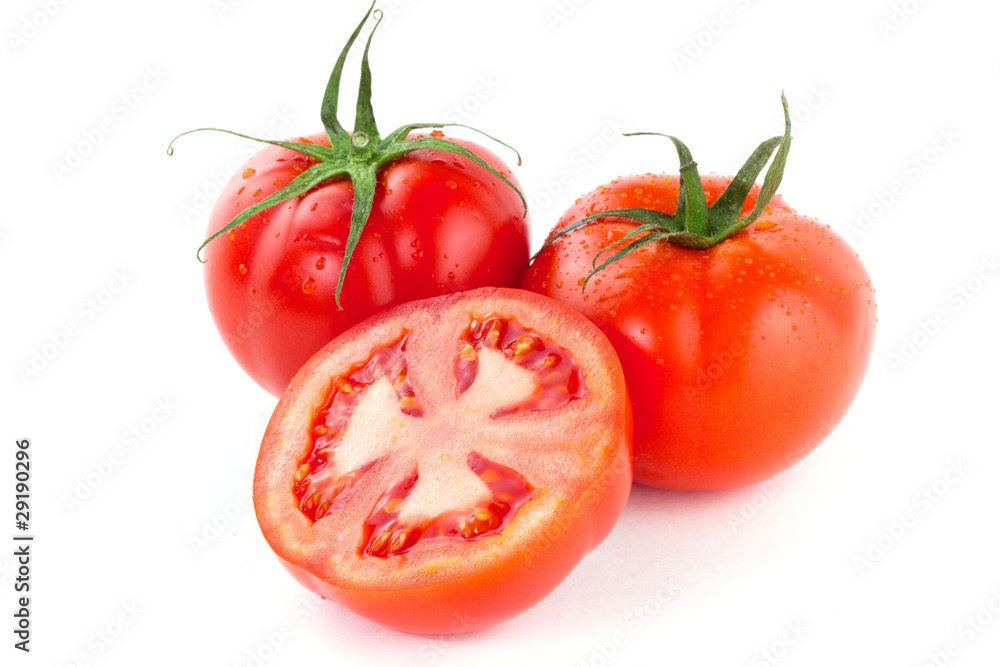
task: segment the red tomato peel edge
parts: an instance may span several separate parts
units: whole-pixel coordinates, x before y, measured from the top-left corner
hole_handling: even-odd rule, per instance
[[[405,304],[372,317],[333,340],[303,366],[279,401],[263,439],[254,478],[254,505],[263,534],[283,565],[307,588],[379,623],[416,633],[457,633],[489,627],[525,611],[551,592],[610,532],[624,508],[631,486],[631,405],[618,359],[605,336],[583,316],[543,296],[517,289],[485,288]],[[469,358],[471,345],[479,362],[472,382],[458,381]],[[328,507],[314,522],[302,502],[314,496]],[[506,516],[488,516],[507,502]],[[350,409],[329,411],[339,402]],[[571,380],[576,367],[581,381]]]

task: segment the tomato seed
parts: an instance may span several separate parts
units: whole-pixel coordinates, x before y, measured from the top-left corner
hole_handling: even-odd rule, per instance
[[[406,542],[409,535],[407,531],[403,530],[397,532],[389,544],[389,553],[392,554],[400,552],[406,546]]]

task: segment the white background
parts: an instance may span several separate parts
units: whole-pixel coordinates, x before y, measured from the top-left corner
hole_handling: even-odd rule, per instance
[[[617,136],[620,129],[681,135],[705,172],[734,173],[758,142],[780,131],[780,90],[785,90],[797,123],[782,193],[790,205],[835,227],[861,254],[878,293],[879,329],[869,374],[848,416],[815,454],[785,475],[756,487],[720,493],[679,493],[636,487],[618,527],[553,594],[524,615],[492,629],[458,638],[427,638],[382,628],[305,592],[281,569],[260,534],[247,501],[256,449],[275,400],[244,376],[219,339],[206,307],[195,249],[203,238],[214,177],[246,158],[244,142],[221,135],[186,136],[169,159],[165,145],[180,131],[209,124],[257,134],[271,123],[282,137],[318,131],[320,96],[337,53],[366,8],[363,1],[187,0],[168,2],[6,0],[1,18],[3,214],[0,221],[3,330],[0,516],[0,664],[173,665],[696,665],[995,664],[1000,651],[1000,453],[997,428],[1000,222],[996,205],[998,4],[989,2],[726,0],[688,4],[601,0],[481,3],[435,0],[382,1],[388,14],[372,49],[376,112],[383,132],[409,121],[465,120],[519,147],[525,162],[516,172],[532,204],[533,248],[575,197],[620,174],[677,171],[676,158],[665,139]],[[13,650],[13,442],[30,437],[33,468],[32,654]],[[65,501],[118,450],[111,474],[72,508]],[[358,60],[346,67],[342,122],[350,127]],[[49,356],[35,376],[23,372],[44,349]],[[59,168],[73,150],[86,154],[68,172]],[[123,437],[133,428],[147,431],[133,449]],[[53,348],[72,324],[79,333]]]

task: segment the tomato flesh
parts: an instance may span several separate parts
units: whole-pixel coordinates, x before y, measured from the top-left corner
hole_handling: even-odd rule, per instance
[[[520,506],[530,498],[533,488],[517,472],[489,460],[475,452],[470,452],[467,461],[470,469],[480,478],[490,491],[491,499],[480,507],[466,510],[452,510],[419,524],[403,524],[398,517],[402,506],[418,481],[419,473],[415,470],[391,489],[381,498],[372,513],[365,522],[362,555],[384,557],[396,556],[407,552],[422,540],[442,538],[473,540],[488,534],[501,532]]]
[[[606,338],[586,318],[544,297],[520,290],[487,288],[406,304],[376,316],[332,341],[301,369],[278,404],[262,444],[254,484],[255,508],[266,539],[291,572],[310,588],[380,622],[414,632],[455,632],[490,626],[529,608],[557,585],[578,561],[605,537],[621,513],[631,485],[631,409],[619,362]],[[456,613],[471,621],[455,629]]]

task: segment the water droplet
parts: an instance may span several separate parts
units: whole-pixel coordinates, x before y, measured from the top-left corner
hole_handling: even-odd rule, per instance
[[[774,228],[777,224],[772,220],[764,220],[757,223],[754,227],[754,229],[759,231],[763,231]]]
[[[385,194],[386,196],[390,196],[393,194],[393,190],[390,188],[389,188],[385,190]]]
[[[244,264],[240,263],[238,268],[240,274],[245,275],[248,271],[248,267]]]
[[[255,170],[252,168],[248,168],[242,173],[242,177],[245,179],[255,174]]]
[[[767,299],[772,302],[776,300],[776,296],[774,293],[770,292],[767,295]]]
[[[457,183],[454,181],[449,181],[451,180],[447,181],[445,185],[450,189],[454,190],[457,189]]]
[[[321,257],[319,258],[318,258],[315,265],[317,270],[322,270],[325,266],[325,261],[326,263],[325,257]]]
[[[302,289],[303,293],[308,295],[313,294],[315,290],[316,284],[315,280],[310,277],[304,281],[302,285]]]
[[[455,276],[454,272],[450,272],[447,274],[449,279],[453,280],[455,277]]]

